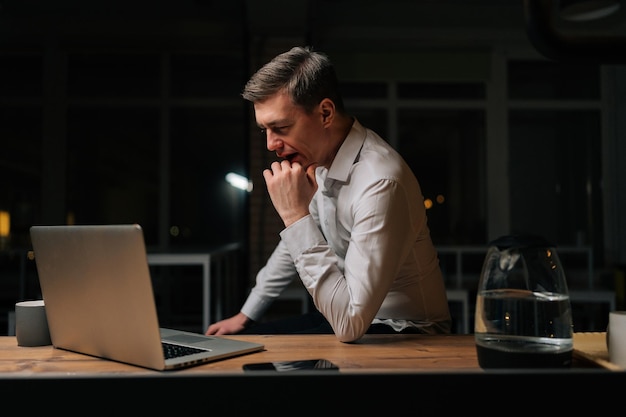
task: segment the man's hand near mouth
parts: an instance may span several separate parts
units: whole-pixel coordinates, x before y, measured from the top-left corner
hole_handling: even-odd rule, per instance
[[[271,164],[270,168],[263,171],[263,175],[266,182],[269,195],[274,206],[286,227],[309,214],[309,205],[317,188],[317,183],[315,177],[315,170],[317,165],[313,164],[304,169],[300,163],[296,162],[292,162],[287,158],[280,162],[276,161]]]

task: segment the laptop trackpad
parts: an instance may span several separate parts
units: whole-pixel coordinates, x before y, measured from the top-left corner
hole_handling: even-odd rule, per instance
[[[174,334],[176,335],[167,336],[164,340],[187,344],[191,344],[201,342],[213,339],[207,336],[202,336],[190,334]]]

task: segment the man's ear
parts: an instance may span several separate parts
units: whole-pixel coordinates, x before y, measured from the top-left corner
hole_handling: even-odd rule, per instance
[[[333,101],[325,97],[320,103],[319,108],[322,119],[322,124],[323,122],[324,127],[328,127],[332,122],[334,118],[335,114],[335,106]]]

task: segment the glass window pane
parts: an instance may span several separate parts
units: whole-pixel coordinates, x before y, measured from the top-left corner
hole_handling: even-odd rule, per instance
[[[156,54],[105,54],[87,53],[85,54],[72,54],[68,56],[68,94],[72,97],[128,97],[151,98],[160,96],[160,57]]]
[[[485,162],[484,147],[485,127],[484,112],[475,110],[399,110],[398,115],[399,145],[398,149],[416,174],[425,198],[433,201],[433,206],[427,211],[430,230],[435,244],[483,244],[486,240],[485,211],[484,209],[485,183],[483,176]]]
[[[601,162],[600,113],[595,111],[528,111],[511,111],[510,122],[510,141],[509,150],[510,174],[511,228],[513,233],[533,233],[542,235],[556,244],[572,245],[592,242],[602,242],[601,175]]]
[[[224,97],[230,99],[236,99],[240,96],[244,83],[244,64],[240,55],[194,54],[174,54],[171,58],[171,92],[174,97]]]
[[[41,97],[43,93],[43,63],[41,55],[30,55],[4,54],[0,53],[0,97]]]
[[[225,179],[227,173],[232,172],[242,175],[247,175],[247,163],[246,138],[244,113],[239,107],[229,108],[206,108],[182,108],[173,109],[171,119],[171,150],[170,154],[171,174],[171,224],[179,230],[179,234],[171,237],[172,246],[181,247],[203,245],[221,245],[243,240],[246,232],[245,226],[247,193],[228,184]]]
[[[159,110],[144,108],[70,108],[68,115],[68,210],[74,213],[75,223],[82,224],[140,223],[144,229],[147,245],[156,245],[158,236],[157,232],[159,208]]]
[[[0,210],[8,210],[10,214],[10,246],[17,248],[22,248],[30,246],[29,227],[38,221],[40,214],[41,187],[42,145],[42,115],[40,107],[0,107],[0,135],[2,146],[0,153],[0,176],[1,180],[0,193]]]
[[[484,83],[399,83],[397,93],[399,98],[412,99],[484,99],[486,95]]]
[[[508,84],[510,98],[515,99],[596,99],[600,97],[600,73],[598,65],[582,64],[568,64],[539,61],[510,61],[508,65]]]
[[[344,100],[356,99],[360,98],[375,99],[387,98],[388,94],[388,90],[387,83],[379,82],[380,83],[370,82],[341,82],[340,87]]]

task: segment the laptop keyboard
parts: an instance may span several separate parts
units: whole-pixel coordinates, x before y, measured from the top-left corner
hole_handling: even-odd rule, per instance
[[[166,359],[174,358],[184,356],[190,355],[206,351],[206,349],[203,349],[185,346],[178,345],[165,342],[162,342],[163,350],[165,358]]]

